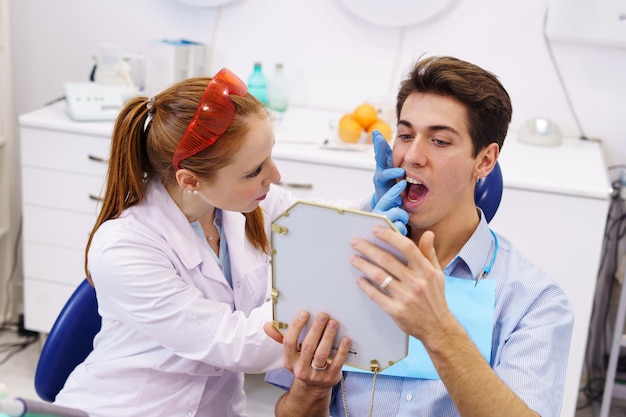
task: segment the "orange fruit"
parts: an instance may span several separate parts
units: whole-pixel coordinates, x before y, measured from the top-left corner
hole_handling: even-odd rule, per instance
[[[391,126],[381,119],[377,119],[376,121],[371,124],[367,130],[368,136],[371,143],[372,139],[371,135],[374,130],[378,130],[389,143],[392,138],[392,130]]]
[[[353,143],[357,142],[360,138],[363,131],[363,128],[353,116],[352,114],[344,114],[339,121],[338,128],[338,134],[341,140],[346,142]]]
[[[368,103],[364,103],[356,107],[353,112],[353,116],[356,121],[361,125],[363,129],[368,129],[372,123],[378,120],[378,113],[376,109],[373,105]]]

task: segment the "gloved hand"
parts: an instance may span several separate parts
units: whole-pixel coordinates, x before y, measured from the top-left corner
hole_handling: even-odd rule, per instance
[[[382,134],[377,130],[372,131],[372,139],[374,147],[376,164],[376,170],[373,179],[375,190],[371,200],[371,207],[374,208],[382,196],[396,183],[396,179],[405,176],[405,171],[401,168],[394,168],[392,164],[392,151],[388,143]]]
[[[400,196],[407,185],[407,181],[403,179],[391,187],[379,200],[372,212],[374,213],[381,214],[388,218],[401,233],[406,236],[408,231],[406,224],[408,223],[409,217],[408,213],[402,208],[402,199]]]

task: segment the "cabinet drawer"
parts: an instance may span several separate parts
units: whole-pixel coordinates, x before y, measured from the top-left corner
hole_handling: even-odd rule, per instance
[[[36,206],[26,205],[22,207],[24,221],[23,226],[24,227],[23,238],[25,242],[29,242],[53,245],[70,249],[84,250],[89,234],[95,223],[96,219],[95,215],[65,211],[66,210],[53,209]]]
[[[353,200],[362,198],[372,194],[374,190],[373,183],[374,170],[361,169],[303,162],[276,158],[275,161],[281,173],[281,186],[290,190],[296,197],[304,199],[314,199],[335,200],[344,199]]]
[[[84,268],[84,249],[69,249],[56,246],[30,242],[24,242],[23,267],[25,277],[50,282],[65,284],[72,284],[85,277]]]
[[[33,128],[21,128],[21,162],[23,166],[46,168],[54,170],[104,176],[107,168],[110,143],[110,138],[66,132],[58,132]]]
[[[75,212],[81,212],[93,215],[97,214],[99,198],[103,194],[104,178],[99,176],[79,175],[65,172],[53,171],[30,167],[22,167],[22,190],[23,204],[60,209],[65,209]]]
[[[24,323],[26,329],[45,333],[49,333],[55,321],[66,302],[76,288],[84,278],[78,276],[76,281],[70,284],[58,284],[27,278],[24,281]]]

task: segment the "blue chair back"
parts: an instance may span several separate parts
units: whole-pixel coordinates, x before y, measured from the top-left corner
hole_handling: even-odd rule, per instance
[[[72,294],[57,318],[44,344],[37,366],[35,374],[35,389],[40,398],[49,402],[53,402],[57,394],[63,387],[67,378],[74,368],[84,360],[93,349],[93,340],[101,326],[101,318],[98,313],[95,290],[85,278]]]
[[[478,181],[475,190],[475,201],[477,206],[480,207],[485,215],[487,221],[489,223],[494,216],[500,204],[503,191],[503,182],[501,169],[498,161],[491,173]]]

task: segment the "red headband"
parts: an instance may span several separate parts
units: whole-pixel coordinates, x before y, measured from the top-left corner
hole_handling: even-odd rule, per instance
[[[222,68],[210,81],[202,97],[199,105],[193,117],[181,139],[174,153],[172,162],[175,170],[181,169],[179,165],[181,161],[209,147],[227,130],[235,116],[235,107],[229,95],[233,94],[244,97],[247,93],[247,87],[245,83],[227,68]]]

